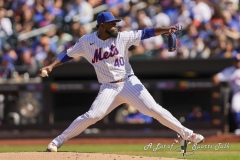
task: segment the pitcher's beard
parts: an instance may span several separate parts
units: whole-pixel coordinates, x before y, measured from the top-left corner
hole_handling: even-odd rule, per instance
[[[112,37],[117,38],[118,34],[118,31],[105,31]]]

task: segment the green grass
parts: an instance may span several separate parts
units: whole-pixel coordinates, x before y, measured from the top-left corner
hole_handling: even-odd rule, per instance
[[[179,144],[174,144],[170,150],[171,144],[165,144],[162,148],[158,147],[158,150],[153,150],[157,148],[157,144],[153,144],[152,147],[145,148],[146,144],[130,144],[122,145],[124,144],[118,145],[117,144],[111,145],[72,145],[66,144],[60,148],[58,152],[72,152],[103,153],[124,154],[128,155],[149,156],[158,157],[181,158],[183,157],[178,148]],[[240,160],[240,143],[231,143],[225,146],[227,148],[214,148],[219,145],[216,143],[208,144],[202,143],[204,144],[198,145],[198,150],[195,146],[191,145],[188,146],[188,150],[195,150],[187,153],[192,154],[194,151],[194,155],[185,156],[184,158],[187,159],[213,160]],[[35,145],[35,146],[0,146],[0,152],[41,152],[45,151],[46,146],[40,146]]]

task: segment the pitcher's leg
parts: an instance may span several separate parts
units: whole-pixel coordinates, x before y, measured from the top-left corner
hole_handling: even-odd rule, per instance
[[[101,91],[99,93],[92,105],[89,111],[75,119],[71,124],[62,134],[55,138],[52,142],[53,142],[59,147],[65,142],[70,139],[78,135],[83,132],[86,128],[100,120],[115,108],[121,104],[121,102],[116,98],[117,94],[118,94],[116,90],[111,89],[107,88],[108,89],[104,89]]]
[[[236,123],[237,128],[236,129],[238,133],[240,130],[240,92],[236,93],[235,93],[232,98],[231,108],[235,123]]]
[[[167,110],[162,107],[158,104],[157,104],[153,98],[147,90],[141,83],[137,78],[133,77],[130,82],[126,86],[122,95],[128,101],[126,102],[130,104],[144,114],[145,114],[154,118],[164,125],[165,126],[175,131],[180,134],[183,138],[187,139],[187,137],[191,136],[193,132],[193,131],[185,127]]]

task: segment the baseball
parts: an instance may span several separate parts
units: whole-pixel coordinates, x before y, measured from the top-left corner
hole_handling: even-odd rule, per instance
[[[41,75],[43,77],[48,77],[48,74],[46,70],[42,70]]]

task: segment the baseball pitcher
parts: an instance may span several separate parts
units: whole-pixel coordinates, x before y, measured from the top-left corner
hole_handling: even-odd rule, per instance
[[[52,141],[47,147],[47,151],[54,152],[68,140],[82,133],[86,128],[100,120],[122,103],[127,103],[133,106],[142,113],[154,118],[164,125],[178,133],[182,139],[197,143],[203,142],[204,138],[202,135],[193,133],[193,131],[183,126],[171,113],[155,102],[155,101],[148,91],[134,73],[129,62],[128,49],[131,45],[139,45],[141,40],[156,36],[163,34],[171,34],[179,29],[176,27],[166,27],[148,28],[141,30],[119,32],[117,26],[117,22],[121,21],[120,19],[116,19],[111,12],[101,12],[97,18],[97,31],[83,36],[77,41],[75,45],[58,56],[56,60],[51,64],[39,70],[39,74],[44,77],[49,75],[52,70],[56,67],[71,60],[80,56],[84,57],[88,62],[92,64],[96,72],[99,83],[101,84],[99,92],[96,98],[92,104],[88,112],[76,118],[65,131],[54,139]]]

